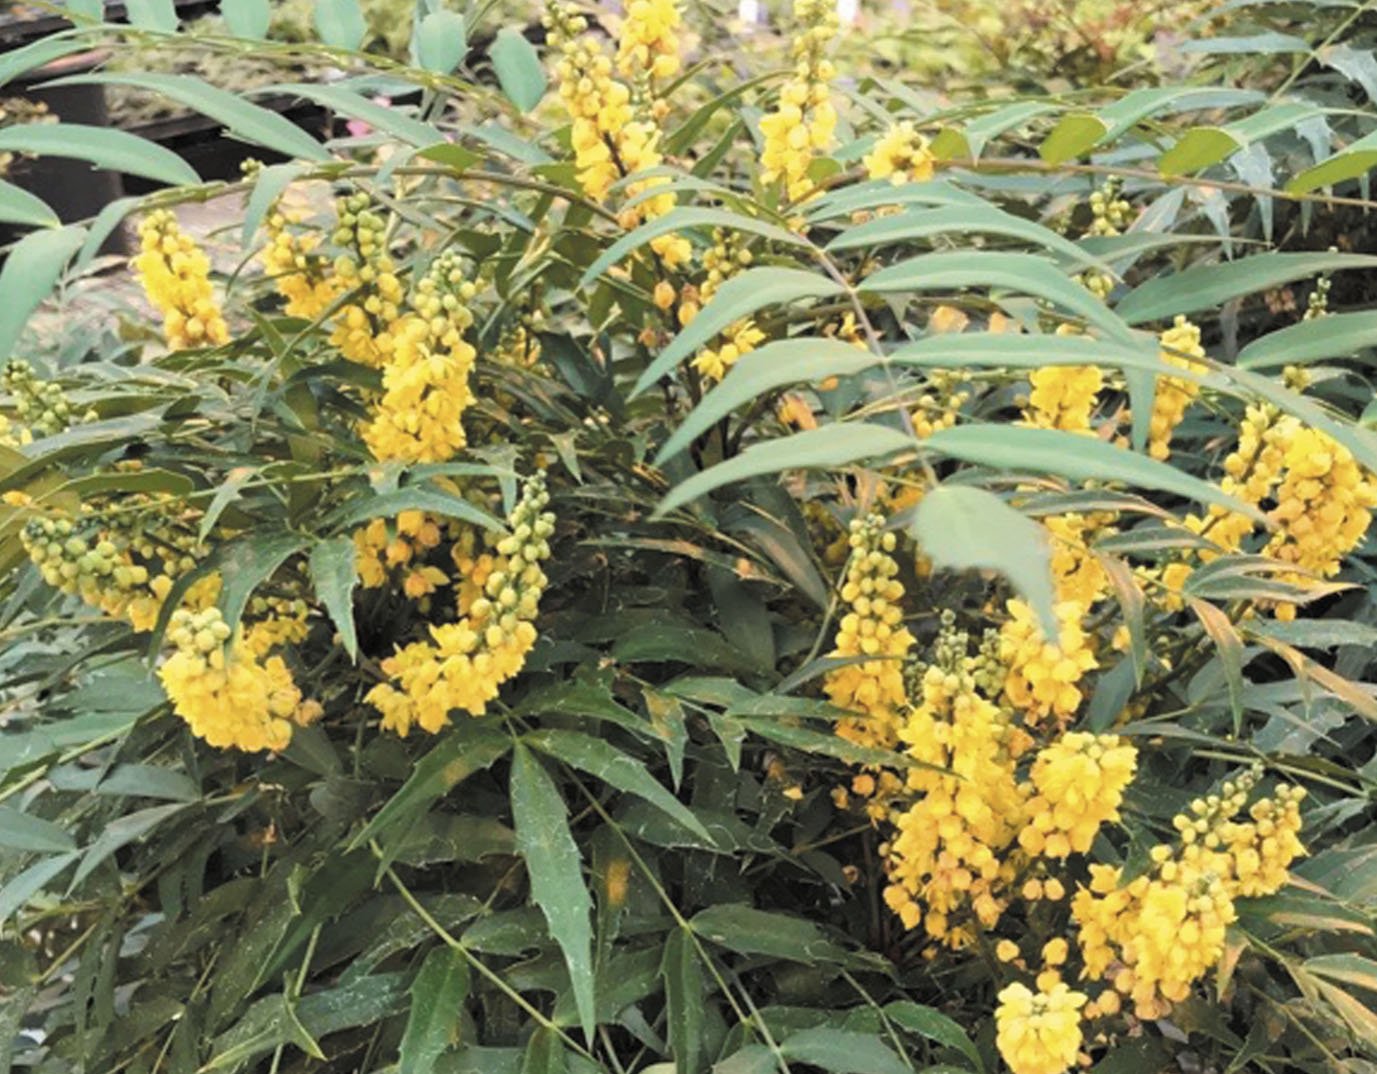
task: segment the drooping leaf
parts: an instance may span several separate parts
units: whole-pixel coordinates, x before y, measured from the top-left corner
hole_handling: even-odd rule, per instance
[[[662,515],[717,488],[746,478],[790,469],[839,466],[894,454],[915,447],[913,438],[897,430],[865,423],[842,423],[804,432],[754,445],[740,455],[718,464],[687,479],[674,488],[657,507],[657,515]]]
[[[356,548],[352,536],[344,535],[316,543],[309,556],[309,567],[313,586],[339,632],[342,643],[351,659],[357,659],[358,642],[353,613],[352,595],[358,580],[356,565]]]
[[[33,194],[11,183],[0,180],[0,222],[38,227],[52,227],[60,224],[57,215],[44,201]]]
[[[691,810],[680,802],[646,770],[644,763],[600,739],[574,731],[555,729],[544,729],[526,734],[521,740],[528,745],[592,775],[624,792],[643,798],[695,833],[707,839],[708,834]]]
[[[59,229],[35,231],[25,236],[13,247],[0,270],[0,295],[4,296],[0,306],[0,355],[9,355],[30,315],[49,294],[71,257],[81,245],[85,237],[85,229],[75,226],[67,226]],[[0,129],[0,142],[7,131],[15,128]]]
[[[416,55],[422,67],[441,74],[449,74],[457,68],[468,51],[467,26],[464,16],[457,12],[446,10],[437,10],[429,13],[417,23],[414,46]]]
[[[543,65],[534,47],[516,27],[505,27],[499,32],[490,49],[490,58],[502,89],[509,99],[523,112],[530,112],[545,95],[547,81]]]
[[[178,156],[160,145],[121,130],[65,122],[53,124],[20,124],[0,129],[0,150],[85,160],[97,167],[149,179],[172,186],[197,184],[201,181],[194,170]]]
[[[460,1011],[469,993],[470,975],[468,961],[461,952],[446,945],[430,951],[410,988],[411,1005],[406,1027],[401,1040],[397,1074],[430,1074],[441,1053],[459,1043]]]
[[[592,961],[591,900],[584,882],[579,851],[569,829],[568,814],[556,784],[530,751],[518,743],[514,753],[511,781],[511,799],[518,849],[525,861],[531,884],[532,901],[543,910],[551,934],[562,950],[585,1036],[591,1040],[596,1019],[595,986]]]
[[[333,47],[350,50],[360,49],[368,30],[367,22],[358,0],[315,0],[314,13],[314,25],[323,42]]]
[[[1050,544],[1046,530],[992,493],[977,487],[947,484],[927,492],[914,511],[912,530],[914,536],[935,567],[955,569],[988,569],[1000,572],[1011,582],[1038,617],[1046,637],[1057,638],[1059,629],[1055,613]]]

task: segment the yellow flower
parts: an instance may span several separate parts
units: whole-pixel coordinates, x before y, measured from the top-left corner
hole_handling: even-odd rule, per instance
[[[198,613],[179,610],[173,616],[167,637],[177,648],[157,672],[177,715],[186,721],[194,734],[219,748],[236,748],[251,752],[284,749],[290,740],[294,717],[302,698],[287,667],[279,656],[263,660],[242,637],[231,641],[230,630],[215,608]]]
[[[911,121],[904,121],[890,126],[862,161],[868,176],[871,180],[887,179],[896,185],[932,179],[934,159],[926,138],[916,131]]]
[[[1072,991],[1063,983],[1057,983],[1048,991],[1033,992],[1023,983],[1012,983],[999,993],[996,1012],[997,1048],[1013,1074],[1060,1074],[1075,1064],[1082,1040],[1080,1009],[1088,999],[1084,994]]]
[[[1029,377],[1032,388],[1029,398],[1029,408],[1025,415],[1026,423],[1034,426],[1076,432],[1085,432],[1089,430],[1098,395],[1103,386],[1103,376],[1098,366],[1047,366],[1034,371]]]
[[[339,296],[343,289],[340,280],[330,274],[328,262],[312,252],[318,243],[318,237],[314,235],[297,236],[289,230],[287,217],[281,209],[271,212],[267,221],[268,242],[260,256],[264,271],[284,300],[283,311],[290,316],[316,321]]]
[[[1001,939],[997,944],[995,950],[996,957],[1002,962],[1011,962],[1018,958],[1020,954],[1020,950],[1017,944],[1008,939]]]
[[[1075,602],[1062,602],[1054,608],[1061,629],[1056,644],[1046,640],[1031,608],[1023,600],[1011,599],[1007,605],[1010,616],[1000,630],[1000,655],[1008,669],[1004,687],[1006,699],[1033,724],[1050,715],[1064,723],[1080,706],[1083,696],[1078,685],[1085,672],[1098,666],[1080,624],[1083,608]]]
[[[1019,836],[1019,843],[1029,854],[1064,859],[1072,853],[1086,853],[1103,822],[1117,820],[1122,794],[1136,770],[1137,751],[1114,736],[1099,736],[1081,732],[1067,733],[1037,753],[1030,776],[1036,792],[1027,803],[1029,819]]]
[[[625,78],[661,80],[673,77],[681,67],[678,33],[681,23],[681,16],[676,0],[630,0],[622,26],[617,54],[617,69]]]
[[[693,365],[705,377],[711,380],[721,380],[740,357],[754,350],[766,337],[752,319],[744,319],[729,327],[724,334],[724,341],[714,348],[705,348],[694,358]]]
[[[793,42],[794,74],[782,87],[777,107],[762,118],[759,125],[763,137],[761,181],[767,185],[783,179],[787,198],[793,201],[801,200],[813,190],[813,183],[807,173],[815,153],[827,150],[832,144],[837,118],[828,85],[836,72],[823,53],[839,28],[833,0],[794,0],[794,17],[799,26]]]
[[[133,258],[132,265],[150,301],[163,315],[165,340],[172,350],[225,344],[229,339],[229,332],[213,293],[209,260],[193,240],[182,232],[170,210],[156,210],[145,217],[139,227],[141,252]]]
[[[473,600],[457,622],[429,627],[429,639],[412,642],[381,663],[390,681],[374,686],[365,699],[382,713],[382,726],[405,737],[414,725],[434,734],[449,724],[454,709],[482,716],[505,682],[518,675],[537,636],[533,623],[547,579],[540,565],[550,554],[548,539],[554,531],[554,517],[544,510],[549,500],[542,474],[527,480],[523,493],[509,520],[510,532],[497,543],[498,559],[484,581],[483,595]]]
[[[388,247],[386,222],[373,209],[367,194],[357,193],[337,199],[338,227],[333,240],[348,251],[335,259],[333,266],[334,281],[341,294],[348,292],[351,299],[335,313],[330,341],[349,360],[376,367],[383,366],[391,351],[391,330],[400,315],[404,292]]]
[[[1150,423],[1148,445],[1150,455],[1154,458],[1164,460],[1170,456],[1170,441],[1188,406],[1199,395],[1200,387],[1198,382],[1175,377],[1158,377]],[[1183,316],[1177,316],[1173,327],[1161,333],[1161,358],[1163,362],[1197,373],[1205,372],[1204,363],[1191,359],[1204,359],[1205,352],[1200,342],[1200,329]]]
[[[840,597],[849,610],[842,618],[831,657],[857,660],[828,672],[823,687],[832,703],[857,715],[838,724],[838,733],[857,743],[890,747],[897,741],[897,710],[907,701],[903,677],[903,663],[915,641],[903,623],[903,586],[896,578],[899,568],[893,556],[896,545],[895,534],[881,532],[882,518],[873,516],[852,523],[849,541],[851,555]]]

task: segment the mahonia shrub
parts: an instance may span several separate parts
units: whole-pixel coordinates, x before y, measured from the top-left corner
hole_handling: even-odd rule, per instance
[[[16,153],[62,152],[163,183],[83,224],[59,225],[35,195],[4,186],[0,212],[40,227],[13,244],[2,271],[0,391],[0,1056],[7,1070],[733,1073],[768,1071],[1368,1070],[1376,1059],[1373,608],[1369,547],[1377,455],[1359,356],[1373,340],[1364,282],[1377,261],[1352,251],[1367,192],[1312,193],[1366,173],[1374,130],[1350,98],[1373,28],[1340,12],[1269,7],[1202,22],[1193,85],[1014,97],[1022,82],[954,104],[895,78],[829,0],[794,0],[780,35],[738,27],[748,48],[725,52],[722,22],[678,0],[629,0],[616,14],[551,0],[498,30],[477,10],[418,9],[410,65],[366,53],[362,15],[345,0],[318,7],[319,46],[262,40],[255,5],[233,5],[197,48],[263,62],[338,61],[345,81],[267,87],[350,119],[349,137],[327,138],[195,78],[105,73],[204,113],[262,151],[236,181],[205,182],[160,147],[62,122],[2,142]],[[975,30],[1021,20],[1059,58],[1070,26],[1095,54],[1061,74],[1108,68],[1135,79],[1150,27],[1122,6],[1079,4],[1054,28],[1032,8],[962,10]],[[86,336],[63,316],[93,298],[97,251],[124,214],[134,242],[112,276],[135,290],[113,334]],[[139,7],[130,26],[77,22],[27,59],[180,40],[163,15]],[[182,205],[215,197],[235,221],[223,234],[199,234]],[[1328,65],[1278,67],[1276,41]]]

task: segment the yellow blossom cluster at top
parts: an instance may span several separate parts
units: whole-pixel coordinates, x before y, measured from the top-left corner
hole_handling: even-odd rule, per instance
[[[663,164],[657,113],[664,110],[653,100],[637,100],[632,87],[614,77],[614,61],[588,29],[588,20],[572,7],[557,0],[549,0],[543,19],[549,44],[561,52],[556,68],[560,97],[572,121],[571,138],[580,185],[591,200],[605,202],[614,183]],[[652,85],[657,73],[678,68],[678,12],[673,0],[640,0],[629,9],[617,63],[622,70],[644,75],[639,81]],[[661,176],[628,182],[625,194],[635,202],[618,217],[626,228],[669,212],[676,202],[672,192],[645,195],[648,190],[667,185],[668,177]],[[668,268],[686,263],[692,255],[692,245],[682,236],[671,234],[655,237],[649,245]]]
[[[384,366],[392,350],[391,331],[401,312],[405,291],[388,248],[385,221],[374,210],[368,195],[358,192],[337,199],[337,223],[333,242],[344,251],[335,258],[332,274],[341,293],[347,293],[348,301],[335,313],[330,341],[349,360],[375,367]]]
[[[483,714],[503,683],[518,673],[537,637],[533,622],[547,580],[540,564],[551,555],[548,540],[554,529],[554,516],[545,510],[549,497],[542,474],[529,479],[509,520],[510,532],[497,543],[498,557],[487,572],[480,597],[471,600],[456,622],[429,626],[429,639],[409,643],[381,664],[390,681],[375,686],[366,698],[382,715],[382,726],[405,737],[414,725],[434,734],[450,723],[450,713],[459,709],[475,716]]]
[[[363,431],[363,439],[376,459],[412,462],[442,462],[453,458],[467,443],[462,417],[474,399],[469,383],[477,352],[464,338],[474,319],[466,304],[477,291],[465,276],[458,255],[446,253],[438,256],[416,285],[406,315],[398,317],[391,331],[392,345],[383,365],[382,392]]]
[[[761,180],[767,184],[783,181],[786,195],[792,201],[803,200],[815,187],[807,172],[816,154],[828,150],[832,145],[837,119],[836,108],[832,101],[829,84],[835,76],[835,68],[825,54],[839,27],[834,0],[794,0],[793,13],[797,27],[792,47],[795,70],[781,89],[778,105],[761,119],[760,128],[764,143],[761,153]]]
[[[225,344],[229,339],[229,332],[211,285],[209,260],[194,240],[184,233],[170,210],[156,210],[146,216],[139,225],[140,251],[134,258],[132,265],[150,301],[163,316],[165,341],[172,350]]]
[[[1083,699],[1083,692],[1079,684],[1085,673],[1099,665],[1080,622],[1084,608],[1074,601],[1063,601],[1054,607],[1060,629],[1057,640],[1048,641],[1031,607],[1022,600],[1010,599],[1007,605],[1009,616],[1000,629],[1000,655],[1008,670],[1004,686],[1006,699],[1031,723],[1035,724],[1050,716],[1063,726],[1077,712]]]

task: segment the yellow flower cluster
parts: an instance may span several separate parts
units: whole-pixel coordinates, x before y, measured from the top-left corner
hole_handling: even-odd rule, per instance
[[[1138,751],[1115,736],[1100,736],[1082,732],[1066,733],[1038,752],[1030,774],[1035,793],[1026,800],[1027,821],[1019,835],[1019,845],[1031,855],[1063,859],[1074,853],[1086,853],[1103,823],[1119,819],[1118,809],[1124,790],[1134,777]]]
[[[899,567],[893,556],[896,545],[895,534],[882,532],[883,520],[875,515],[851,522],[849,541],[851,554],[840,597],[849,609],[841,621],[832,657],[855,661],[833,669],[826,676],[824,689],[831,702],[858,715],[839,722],[838,733],[854,742],[888,748],[896,745],[901,710],[907,701],[903,667],[915,640],[903,623],[903,586],[897,578]]]
[[[1090,431],[1092,414],[1103,386],[1103,375],[1098,366],[1046,366],[1030,373],[1031,390],[1028,407],[1024,419],[1026,423],[1038,427],[1077,432]]]
[[[1007,669],[1004,685],[1004,697],[1032,725],[1051,715],[1064,726],[1078,709],[1083,698],[1079,683],[1084,674],[1099,665],[1080,623],[1084,608],[1074,601],[1064,601],[1055,606],[1060,635],[1054,644],[1046,639],[1032,609],[1023,600],[1011,599],[1007,605],[1009,616],[1000,629],[1000,657]]]
[[[420,280],[411,299],[411,312],[395,322],[391,336],[391,349],[383,364],[383,392],[361,434],[373,455],[381,461],[440,462],[454,457],[468,443],[461,418],[474,399],[469,382],[477,352],[462,336],[474,320],[465,303],[475,295],[475,286],[464,277],[457,255],[443,253]]]
[[[140,253],[133,258],[132,265],[149,300],[163,316],[165,340],[170,349],[177,350],[205,346],[218,346],[229,341],[229,332],[211,286],[209,260],[193,239],[183,233],[170,210],[156,210],[145,217],[139,225]]]
[[[283,310],[287,315],[313,321],[319,318],[339,296],[342,290],[340,281],[330,273],[327,260],[313,253],[319,237],[309,234],[300,237],[291,231],[286,213],[279,207],[269,214],[266,226],[268,241],[261,255],[261,261],[265,272],[284,301]]]
[[[1073,602],[1088,610],[1106,594],[1108,579],[1102,566],[1090,547],[1092,539],[1111,530],[1114,518],[1111,512],[1087,514],[1071,513],[1041,519],[1050,536],[1050,563],[1057,602]]]
[[[920,700],[907,715],[898,733],[908,755],[926,765],[908,770],[904,792],[918,796],[908,808],[893,811],[894,834],[884,849],[890,884],[885,890],[885,902],[909,929],[922,924],[928,936],[954,947],[965,947],[974,936],[969,922],[954,920],[960,910],[969,910],[986,929],[995,926],[1007,901],[1005,893],[1015,874],[1015,864],[1004,852],[1016,838],[1023,799],[1015,774],[1018,737],[1010,727],[1005,713],[978,693],[964,651],[965,635],[954,635],[948,625],[939,644],[938,662],[923,672]]]
[[[355,561],[360,583],[365,588],[377,588],[385,584],[391,568],[409,563],[416,554],[437,546],[441,540],[441,529],[433,518],[420,511],[405,511],[398,516],[395,534],[390,532],[387,519],[375,518],[353,534],[356,553]]]
[[[1263,404],[1248,407],[1239,428],[1237,448],[1223,462],[1225,474],[1219,485],[1225,493],[1256,507],[1270,496],[1284,469],[1287,443],[1300,428],[1295,419],[1284,415],[1274,406]],[[1246,515],[1218,505],[1211,505],[1205,517],[1188,516],[1184,522],[1188,530],[1208,538],[1221,552],[1236,552],[1255,527],[1254,521]],[[1205,561],[1215,558],[1216,553],[1202,551],[1200,558]]]
[[[1088,997],[1059,982],[1047,989],[1034,992],[1022,983],[1015,982],[1007,986],[999,993],[996,1011],[996,1046],[1013,1074],[1059,1074],[1075,1065],[1082,1041],[1080,1011]]]
[[[681,324],[688,325],[696,315],[700,304],[710,301],[724,282],[752,263],[753,255],[740,236],[714,229],[713,243],[703,254],[705,277],[698,289],[695,299],[680,306],[679,317]],[[721,380],[741,356],[755,349],[766,338],[753,319],[747,318],[730,325],[716,347],[706,348],[695,357],[693,364],[700,374],[714,381]]]
[[[1168,376],[1157,378],[1156,391],[1149,427],[1148,450],[1153,458],[1164,460],[1170,456],[1170,441],[1187,408],[1200,392],[1199,382]],[[1165,330],[1160,337],[1162,362],[1196,373],[1205,372],[1205,366],[1199,360],[1206,356],[1200,341],[1200,329],[1183,316],[1177,316],[1172,328]]]
[[[1287,579],[1303,586],[1311,576],[1329,577],[1339,572],[1343,558],[1359,544],[1370,525],[1372,508],[1377,504],[1377,482],[1361,468],[1348,450],[1324,432],[1303,427],[1287,439],[1284,454],[1284,475],[1275,492],[1276,506],[1268,515],[1277,528],[1262,552],[1270,557],[1296,567],[1299,572]],[[1278,613],[1288,617],[1295,612],[1291,606],[1283,606]]]
[[[831,148],[837,120],[837,112],[831,98],[829,84],[835,75],[834,65],[825,57],[825,51],[840,28],[833,0],[794,0],[793,11],[798,27],[793,44],[794,72],[781,90],[778,106],[761,119],[760,128],[764,143],[761,153],[761,180],[767,184],[783,180],[788,200],[798,201],[806,197],[815,187],[807,172],[815,154]]]
[[[434,734],[449,724],[454,709],[481,716],[504,683],[519,673],[537,636],[533,623],[547,579],[540,565],[550,554],[548,539],[554,532],[554,516],[544,509],[550,500],[542,474],[529,479],[509,520],[511,531],[497,545],[498,558],[485,578],[482,596],[472,600],[457,622],[429,627],[430,640],[412,642],[381,664],[390,681],[373,687],[366,698],[382,715],[382,726],[405,737],[414,725]]]
[[[896,185],[911,182],[926,181],[932,178],[934,171],[934,157],[924,136],[916,130],[912,121],[904,121],[890,126],[861,162],[870,180],[886,179]]]
[[[963,375],[960,371],[942,370],[928,370],[925,389],[918,397],[910,416],[916,437],[924,439],[943,429],[954,427],[958,419],[961,408],[970,399],[970,391],[964,387]]]
[[[682,20],[676,0],[630,0],[619,38],[616,63],[619,73],[630,79],[646,78],[653,81],[672,78],[681,67],[679,33]]]
[[[1096,237],[1107,237],[1119,235],[1129,225],[1132,209],[1131,204],[1120,196],[1122,181],[1112,177],[1090,194],[1089,202],[1093,219],[1086,234]],[[1102,300],[1107,300],[1114,287],[1114,277],[1097,269],[1090,269],[1081,275],[1080,280],[1084,286]]]
[[[391,331],[399,315],[404,293],[388,248],[385,222],[372,208],[367,194],[357,193],[337,199],[338,222],[333,242],[344,250],[334,261],[333,274],[340,294],[349,292],[349,300],[335,313],[330,341],[349,360],[376,367],[384,365],[392,350]]]
[[[250,752],[284,749],[290,741],[294,719],[300,709],[307,720],[317,717],[317,706],[304,707],[291,673],[280,656],[262,658],[268,643],[252,639],[252,630],[231,640],[231,630],[216,608],[195,613],[182,609],[174,613],[167,636],[176,649],[157,672],[177,715],[186,721],[195,735],[218,748],[235,748]]]
[[[1151,849],[1152,870],[1125,882],[1121,868],[1092,864],[1090,885],[1079,889],[1071,903],[1087,979],[1105,978],[1120,995],[1133,1000],[1136,1015],[1143,1020],[1159,1018],[1188,996],[1193,985],[1217,965],[1224,951],[1226,929],[1236,918],[1235,898],[1271,894],[1284,885],[1290,863],[1305,850],[1299,839],[1301,789],[1284,786],[1252,806],[1249,822],[1232,819],[1243,809],[1259,774],[1255,771],[1224,785],[1221,794],[1193,802],[1189,813],[1175,817],[1174,826],[1180,834],[1180,847],[1160,845]]]
[[[613,77],[613,60],[588,31],[588,20],[569,5],[551,0],[544,15],[548,43],[562,53],[556,67],[560,96],[571,119],[571,141],[580,185],[591,200],[604,202],[616,181],[662,164],[659,128],[644,107],[638,108],[631,87]],[[663,0],[640,0],[639,16],[628,20],[625,52],[618,59],[634,71],[643,53],[650,62],[646,76],[669,67],[669,58],[658,50],[674,47],[674,63],[677,67],[677,7],[671,27]],[[642,199],[619,216],[623,228],[670,212],[676,202],[673,193],[667,192]],[[670,234],[654,238],[650,245],[669,268],[689,261],[692,245],[682,236]],[[627,184],[629,198],[668,183],[668,177],[661,176]]]
[[[716,347],[703,349],[694,357],[693,364],[700,374],[713,381],[721,380],[740,357],[756,349],[766,337],[752,319],[743,319],[729,327]]]

